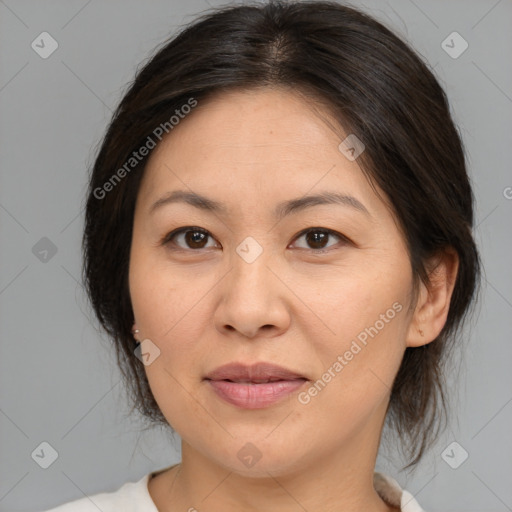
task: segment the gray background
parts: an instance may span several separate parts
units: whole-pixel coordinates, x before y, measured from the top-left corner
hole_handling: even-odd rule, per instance
[[[179,461],[179,440],[160,430],[142,432],[140,420],[125,417],[128,407],[108,340],[98,334],[80,283],[80,240],[83,223],[82,203],[86,182],[86,169],[115,106],[138,65],[156,45],[209,6],[204,1],[28,1],[0,0],[0,139],[1,163],[0,212],[1,238],[0,297],[0,456],[0,511],[39,511],[88,494],[116,490],[121,484]],[[390,0],[354,2],[406,38],[430,63],[446,91],[466,145],[477,201],[477,238],[485,267],[482,292],[462,356],[463,362],[451,374],[454,417],[449,429],[413,474],[398,473],[384,452],[377,466],[395,476],[428,511],[512,511],[512,384],[511,359],[512,277],[510,267],[512,195],[511,152],[512,145],[511,0],[451,1]],[[44,60],[30,46],[42,31],[48,31],[60,46],[51,56]],[[58,452],[58,458],[47,470],[40,467],[30,455],[45,440]],[[440,45],[455,30],[470,44],[467,50],[455,60]],[[466,450],[470,457],[457,469],[452,469],[440,455],[454,440],[461,445],[448,452],[456,462]],[[44,255],[38,242],[46,236],[58,251]]]

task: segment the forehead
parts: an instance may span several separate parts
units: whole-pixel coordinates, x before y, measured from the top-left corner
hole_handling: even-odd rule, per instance
[[[205,196],[221,198],[229,205],[242,201],[260,203],[262,194],[276,201],[326,189],[366,198],[374,202],[378,199],[363,174],[357,161],[351,161],[337,148],[346,135],[333,118],[316,104],[300,95],[281,89],[260,89],[252,91],[236,91],[220,94],[201,103],[172,130],[153,151],[148,161],[140,193],[142,201],[154,201],[156,197],[175,189],[187,188]]]
[[[340,136],[339,131],[335,132],[326,125],[327,113],[321,111],[312,100],[307,100],[301,95],[282,89],[258,89],[247,91],[234,91],[217,94],[206,100],[200,101],[193,111],[180,122],[164,139],[155,152],[155,156],[169,146],[176,150],[178,145],[194,146],[203,157],[215,158],[219,153],[236,156],[238,160],[243,160],[244,154],[255,155],[264,160],[281,155],[291,158],[292,151],[311,156],[318,151],[330,146],[338,147]],[[290,145],[290,151],[285,149]]]

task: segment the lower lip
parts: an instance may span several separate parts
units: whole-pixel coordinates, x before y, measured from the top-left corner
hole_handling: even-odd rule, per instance
[[[208,381],[218,396],[230,404],[247,409],[258,409],[267,407],[290,395],[304,385],[306,379],[293,379],[295,380],[268,382],[270,383],[253,384],[239,383],[222,380],[210,380]]]

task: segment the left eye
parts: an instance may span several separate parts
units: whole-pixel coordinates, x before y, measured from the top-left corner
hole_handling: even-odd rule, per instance
[[[310,228],[307,230],[302,232],[295,240],[299,240],[302,238],[304,238],[309,247],[299,247],[301,248],[308,249],[312,250],[316,252],[324,252],[325,248],[331,247],[326,245],[329,238],[334,237],[341,241],[348,242],[348,239],[342,235],[331,230],[323,228]]]

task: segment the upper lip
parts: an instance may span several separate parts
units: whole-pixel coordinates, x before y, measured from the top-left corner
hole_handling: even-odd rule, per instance
[[[303,375],[274,364],[266,362],[260,362],[251,365],[247,365],[240,363],[230,363],[219,367],[207,374],[205,378],[209,380],[228,380],[238,382],[250,382],[274,380],[285,380],[306,379]]]

